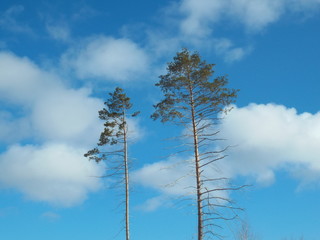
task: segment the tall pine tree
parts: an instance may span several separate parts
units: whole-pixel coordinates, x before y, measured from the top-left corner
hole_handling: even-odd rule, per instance
[[[128,149],[128,125],[127,120],[128,116],[133,117],[137,116],[139,112],[130,113],[132,106],[130,102],[130,98],[126,96],[126,95],[121,88],[117,87],[113,93],[109,93],[110,98],[104,103],[106,107],[99,111],[99,118],[104,121],[104,129],[101,134],[99,141],[94,149],[88,151],[84,156],[89,158],[89,160],[93,160],[99,162],[103,160],[108,161],[108,171],[110,172],[107,176],[116,178],[123,187],[124,184],[125,200],[125,224],[126,240],[130,240],[129,221],[129,172]]]
[[[211,235],[218,236],[214,229],[218,224],[212,222],[215,220],[230,219],[221,215],[217,209],[224,208],[234,209],[230,200],[222,196],[219,192],[229,190],[235,190],[240,188],[227,187],[217,188],[210,188],[210,182],[224,181],[226,178],[220,176],[216,178],[208,178],[209,166],[213,164],[217,161],[225,157],[224,152],[227,149],[216,150],[212,150],[212,145],[217,139],[218,130],[214,130],[219,122],[219,117],[222,112],[230,110],[230,104],[234,102],[237,95],[238,90],[227,88],[228,81],[226,77],[217,77],[212,80],[213,72],[213,64],[208,64],[200,58],[198,53],[191,54],[187,49],[184,49],[174,57],[173,62],[168,63],[167,70],[167,74],[160,76],[160,81],[155,85],[161,88],[164,95],[164,99],[154,106],[155,110],[154,114],[151,116],[154,120],[159,119],[163,122],[172,122],[180,124],[190,131],[185,135],[192,139],[192,149],[194,160],[195,192],[195,197],[197,209],[197,218],[198,228],[197,239],[202,240],[207,236]]]

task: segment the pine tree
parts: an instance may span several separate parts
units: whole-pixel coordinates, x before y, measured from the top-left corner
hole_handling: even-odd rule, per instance
[[[213,179],[206,176],[206,169],[217,161],[225,157],[224,152],[227,148],[215,151],[211,149],[212,143],[218,140],[217,137],[218,131],[214,130],[216,125],[219,124],[219,117],[222,112],[226,112],[231,111],[230,104],[234,102],[237,95],[238,90],[226,88],[228,81],[225,76],[215,78],[211,80],[213,73],[213,64],[208,64],[200,58],[198,53],[191,54],[187,49],[184,49],[174,57],[173,62],[168,63],[167,70],[167,74],[159,76],[160,80],[156,85],[161,88],[164,95],[164,99],[154,106],[155,110],[154,114],[151,116],[154,120],[159,119],[163,122],[171,122],[181,125],[189,130],[189,134],[183,135],[192,139],[192,149],[194,160],[195,192],[196,199],[198,231],[197,236],[197,240],[203,240],[205,236],[219,236],[213,229],[213,227],[219,225],[211,222],[214,220],[231,219],[223,216],[216,211],[219,208],[224,208],[235,209],[231,204],[230,200],[215,194],[222,191],[235,190],[240,188],[226,187],[210,189],[208,183],[227,180],[223,177],[218,177]]]
[[[110,177],[114,177],[118,179],[119,183],[124,183],[125,189],[125,224],[126,240],[130,240],[129,221],[129,173],[128,150],[128,131],[127,116],[135,117],[140,113],[138,112],[131,114],[129,112],[132,106],[130,102],[130,98],[126,96],[126,95],[121,88],[117,87],[113,93],[109,93],[110,98],[104,103],[106,107],[99,111],[99,118],[104,121],[104,129],[101,134],[99,141],[94,149],[88,151],[84,156],[89,158],[89,160],[95,160],[97,163],[103,160],[108,162],[108,169],[111,173],[106,176]]]

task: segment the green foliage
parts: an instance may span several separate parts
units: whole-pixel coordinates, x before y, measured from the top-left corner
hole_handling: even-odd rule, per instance
[[[106,107],[99,111],[99,118],[104,121],[104,129],[100,135],[99,142],[96,144],[99,146],[93,149],[88,151],[84,156],[89,158],[89,160],[93,160],[99,162],[107,157],[108,154],[106,152],[102,152],[98,147],[108,145],[115,145],[119,143],[119,141],[123,143],[124,134],[126,133],[127,124],[126,119],[128,113],[127,112],[131,109],[132,105],[130,102],[130,98],[126,96],[126,95],[121,88],[117,87],[113,93],[109,93],[109,97],[104,104]],[[133,117],[137,116],[140,112],[135,112],[129,116]]]
[[[173,62],[168,63],[167,74],[160,76],[160,81],[155,85],[160,87],[163,93],[165,98],[160,102],[154,106],[156,110],[154,114],[150,117],[155,120],[160,118],[162,122],[179,120],[177,121],[183,121],[183,118],[187,117],[191,106],[200,109],[197,113],[199,116],[208,117],[225,110],[225,107],[234,102],[237,95],[238,90],[232,89],[228,89],[226,86],[228,83],[227,77],[223,76],[210,80],[214,73],[213,69],[214,65],[212,64],[208,64],[200,58],[198,53],[191,54],[187,49],[184,49],[176,54]]]
[[[104,102],[105,107],[99,111],[99,118],[104,121],[104,129],[100,135],[98,146],[93,149],[88,151],[84,156],[89,158],[89,160],[93,160],[97,162],[108,159],[108,170],[109,174],[105,177],[114,177],[118,179],[116,183],[117,185],[124,186],[125,196],[125,216],[124,218],[125,222],[126,240],[130,240],[129,227],[129,166],[127,150],[128,133],[127,118],[129,116],[133,117],[137,116],[140,112],[135,112],[131,114],[128,114],[132,106],[130,102],[130,98],[126,96],[126,95],[121,88],[117,87],[113,93],[109,93],[109,97],[105,103]],[[112,145],[118,145],[121,147],[116,149]],[[102,147],[106,147],[109,144],[109,148],[101,150]]]
[[[223,191],[237,190],[241,188],[227,187],[220,187],[216,189],[209,189],[217,184],[217,181],[222,181],[227,179],[219,176],[214,178],[205,175],[210,165],[219,160],[225,157],[224,152],[227,148],[220,150],[212,150],[212,143],[219,139],[215,138],[217,133],[215,126],[219,121],[219,113],[230,111],[230,104],[234,102],[237,95],[238,90],[227,88],[228,81],[226,77],[222,76],[211,79],[214,73],[213,69],[214,65],[202,60],[198,53],[191,53],[186,49],[184,49],[174,57],[173,62],[168,63],[167,74],[160,76],[160,81],[155,85],[161,88],[164,95],[164,99],[154,106],[156,111],[150,117],[155,120],[160,119],[163,123],[168,121],[183,125],[187,129],[182,137],[187,137],[193,140],[193,144],[182,144],[189,149],[184,149],[180,152],[184,152],[193,150],[194,156],[194,173],[196,185],[195,190],[195,201],[197,206],[198,228],[198,240],[202,240],[209,235],[219,237],[219,235],[213,228],[219,227],[217,221],[232,220],[237,216],[228,217],[222,216],[216,208],[234,210],[239,209],[231,205],[232,201],[226,198],[222,198],[217,193]],[[215,182],[211,186],[209,182]],[[213,220],[217,222],[212,223]]]

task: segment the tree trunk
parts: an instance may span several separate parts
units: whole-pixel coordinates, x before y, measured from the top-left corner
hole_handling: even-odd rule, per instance
[[[124,129],[124,161],[125,179],[125,193],[126,201],[125,205],[126,210],[125,217],[126,236],[126,240],[128,240],[130,239],[129,226],[129,174],[128,163],[127,144],[127,124],[125,124]]]
[[[195,121],[195,111],[194,106],[193,91],[191,85],[189,89],[190,93],[190,101],[191,109],[192,125],[193,131],[194,149],[195,165],[196,177],[196,181],[197,201],[197,206],[198,226],[198,240],[202,240],[203,238],[203,214],[202,209],[201,188],[201,182],[199,158],[199,149],[198,140],[197,127]]]

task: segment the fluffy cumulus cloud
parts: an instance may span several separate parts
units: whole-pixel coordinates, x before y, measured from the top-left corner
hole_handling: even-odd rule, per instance
[[[294,108],[286,108],[285,106],[273,104],[250,104],[249,106],[238,108],[234,105],[234,109],[224,118],[219,134],[228,140],[227,142],[223,141],[224,146],[216,145],[212,147],[222,149],[227,144],[234,147],[229,148],[227,154],[227,158],[217,162],[213,168],[207,170],[206,176],[210,178],[224,177],[233,178],[240,176],[252,179],[249,182],[255,181],[263,186],[272,184],[276,179],[276,174],[278,170],[285,171],[291,176],[300,181],[299,188],[316,184],[320,179],[320,163],[319,159],[320,151],[320,113],[313,114],[309,113],[304,113],[298,114]],[[147,201],[145,206],[147,210],[152,210],[162,205],[165,200],[169,197],[180,195],[186,195],[192,192],[192,186],[194,186],[194,174],[192,174],[192,169],[193,163],[181,159],[171,158],[166,161],[162,161],[147,165],[134,173],[133,178],[138,184],[158,190],[161,194],[157,197],[151,199]]]
[[[98,118],[98,111],[102,106],[101,100],[89,97],[90,92],[86,89],[73,90],[71,89],[61,89],[60,91],[54,92],[49,91],[43,99],[37,102],[33,105],[33,109],[31,117],[32,122],[35,127],[35,133],[43,139],[56,141],[79,145],[87,145],[91,143],[99,136],[99,132],[101,132],[100,125]]]
[[[233,176],[241,175],[254,177],[258,181],[265,184],[272,183],[275,179],[275,172],[280,169],[288,171],[300,179],[302,184],[307,183],[320,178],[320,163],[318,157],[320,153],[320,113],[313,114],[307,113],[298,114],[295,109],[273,104],[262,105],[252,104],[243,108],[235,108],[226,118],[223,125],[222,134],[231,141],[229,142],[237,146],[230,150],[230,155],[228,165],[229,170]]]
[[[60,141],[78,144],[90,143],[98,134],[100,130],[97,115],[98,110],[102,105],[102,101],[98,99],[90,97],[90,89],[72,89],[65,87],[59,77],[43,70],[26,58],[21,58],[9,53],[0,53],[0,65],[4,67],[0,74],[1,81],[0,84],[1,101],[12,104],[22,112],[22,116],[14,116],[14,112],[2,111],[2,115],[6,117],[0,120],[10,134],[10,129],[14,128],[19,129],[18,134],[22,134],[28,130],[32,132],[33,136],[43,140]],[[13,126],[13,121],[18,124]],[[9,134],[4,134],[3,138]],[[19,71],[15,71],[18,67]]]
[[[100,183],[96,176],[102,175],[102,170],[99,166],[92,162],[86,161],[82,158],[84,150],[75,148],[61,144],[47,144],[43,146],[34,146],[30,145],[24,146],[16,145],[10,147],[8,151],[0,155],[0,186],[13,188],[18,190],[24,194],[27,198],[32,200],[48,202],[55,205],[68,207],[82,202],[86,197],[88,192],[95,191],[100,187]]]
[[[0,111],[0,143],[13,143],[19,141],[28,137],[31,133],[31,124],[30,119],[26,118],[28,117],[23,117],[16,119],[11,112],[5,111]]]
[[[53,91],[62,87],[59,79],[54,75],[43,71],[37,66],[27,58],[21,58],[9,52],[0,52],[0,64],[1,68],[0,77],[1,78],[0,85],[0,90],[1,100],[6,100],[12,102],[10,103],[22,104],[25,106],[29,106],[39,99],[44,92],[49,89]]]
[[[0,64],[2,68],[0,75],[0,100],[3,104],[0,113],[1,118],[0,123],[0,142],[8,143],[7,150],[0,155],[0,188],[13,188],[21,192],[29,199],[47,202],[63,206],[71,206],[84,200],[89,192],[96,191],[101,183],[91,176],[98,176],[102,174],[102,167],[88,162],[83,156],[87,149],[95,143],[101,129],[97,116],[97,112],[102,106],[102,100],[90,97],[90,89],[74,89],[66,87],[58,76],[52,73],[45,71],[28,59],[19,57],[11,53],[4,52],[0,54]],[[37,141],[38,145],[26,145],[14,144],[28,139]]]
[[[118,81],[128,81],[136,79],[148,69],[149,63],[148,57],[144,50],[131,40],[123,38],[117,39],[110,37],[100,37],[93,38],[77,47],[70,49],[62,58],[62,65],[73,68],[77,75],[82,78],[97,78]]]

